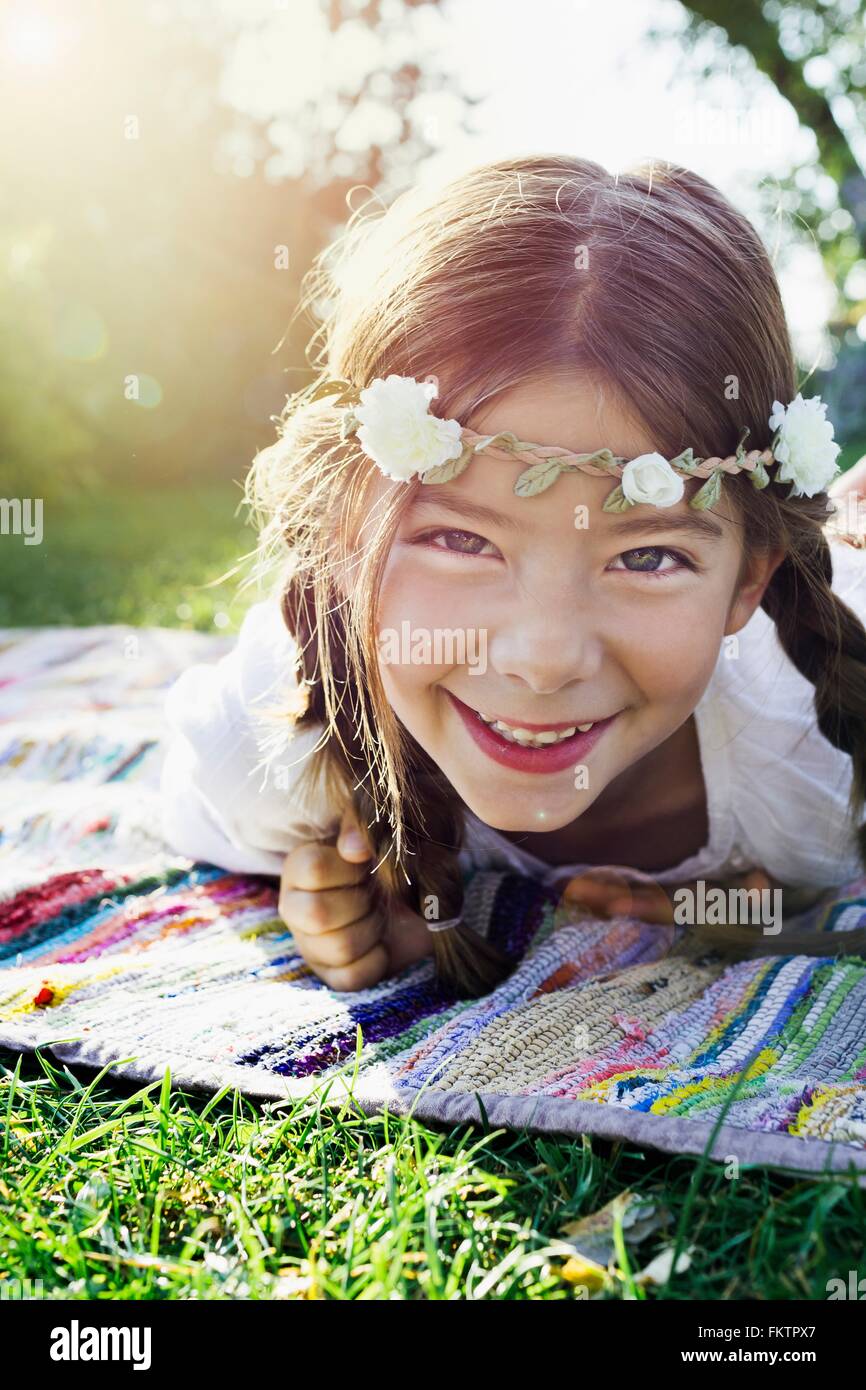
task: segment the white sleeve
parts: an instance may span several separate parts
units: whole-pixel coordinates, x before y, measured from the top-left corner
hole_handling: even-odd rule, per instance
[[[857,615],[866,624],[866,549],[862,549],[841,541],[835,541],[830,543],[833,562],[833,589]]]
[[[836,748],[819,732],[814,705],[814,685],[801,675],[780,646],[774,622],[759,608],[742,631],[740,659],[720,662],[723,674],[723,703],[732,778],[733,809],[741,844],[753,860],[785,885],[810,887],[838,886],[862,874],[854,828],[846,812],[852,777],[851,758]],[[834,592],[866,623],[866,553],[841,542],[831,542]]]
[[[325,804],[316,790],[302,790],[298,783],[312,748],[321,740],[322,724],[293,729],[287,721],[288,736],[274,742],[273,728],[262,719],[262,710],[298,699],[298,646],[286,629],[277,600],[256,603],[245,615],[235,647],[215,664],[194,664],[177,679],[166,695],[167,741],[160,782],[164,838],[176,853],[238,872],[280,874],[285,855],[300,842],[326,838],[338,828],[340,815]]]

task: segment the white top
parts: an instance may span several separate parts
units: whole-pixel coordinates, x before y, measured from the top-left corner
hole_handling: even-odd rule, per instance
[[[852,778],[850,757],[832,747],[816,727],[812,687],[781,650],[773,621],[759,608],[739,634],[736,658],[721,651],[712,677],[694,712],[708,804],[709,838],[704,848],[674,867],[652,874],[662,884],[723,877],[757,865],[787,887],[826,887],[841,884],[862,872],[846,805]],[[178,853],[235,871],[279,875],[285,855],[297,844],[334,835],[342,812],[311,794],[302,799],[296,784],[307,754],[320,739],[322,726],[297,730],[283,749],[273,742],[273,726],[260,723],[260,708],[297,689],[297,645],[285,629],[277,600],[256,603],[246,614],[234,649],[215,664],[193,664],[171,687],[165,703],[170,732],[161,778],[165,838]],[[465,842],[459,858],[465,869],[509,869],[555,883],[588,868],[585,864],[549,866],[467,812]],[[866,622],[866,552],[834,540],[834,591]]]

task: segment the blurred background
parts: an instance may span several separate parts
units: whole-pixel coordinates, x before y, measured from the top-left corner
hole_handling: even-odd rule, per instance
[[[751,217],[775,257],[806,391],[827,400],[846,467],[866,452],[866,30],[861,0],[808,4],[750,0],[620,0],[604,7],[587,0],[105,0],[8,0],[0,12],[0,102],[5,138],[0,173],[0,497],[43,498],[44,540],[25,549],[20,535],[0,534],[0,625],[127,622],[235,630],[246,602],[226,573],[255,541],[240,504],[240,483],[255,452],[275,438],[273,417],[310,376],[304,350],[316,321],[293,316],[304,271],[359,205],[390,201],[407,186],[503,155],[560,151],[593,158],[612,170],[648,155],[683,162],[714,182]]]

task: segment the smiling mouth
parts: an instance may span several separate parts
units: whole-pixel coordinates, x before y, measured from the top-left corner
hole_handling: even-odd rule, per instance
[[[478,710],[472,710],[476,717],[505,740],[526,747],[548,747],[574,737],[578,733],[586,733],[603,720],[590,720],[577,723],[556,723],[542,724],[526,721],[508,721],[496,716],[490,716]]]
[[[606,731],[615,723],[621,711],[600,720],[540,725],[528,721],[517,723],[490,716],[469,706],[448,690],[443,690],[473,741],[489,758],[507,768],[523,773],[558,773],[569,767],[580,765]]]

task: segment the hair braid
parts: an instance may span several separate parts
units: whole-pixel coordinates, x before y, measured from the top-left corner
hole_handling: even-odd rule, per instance
[[[414,790],[423,811],[419,817],[411,802],[407,805],[405,822],[408,880],[397,865],[392,835],[381,817],[370,824],[370,830],[381,864],[378,870],[382,906],[386,911],[396,897],[432,923],[460,915],[465,890],[458,855],[463,833],[463,822],[455,792],[421,749],[421,757],[413,764]],[[469,998],[489,991],[504,979],[514,965],[506,954],[469,927],[461,924],[441,932],[431,931],[432,948],[439,984]],[[356,805],[359,814],[375,814],[372,799],[366,789],[358,789]]]
[[[814,686],[814,704],[819,731],[836,748],[852,757],[852,782],[848,813],[855,819],[862,815],[866,790],[866,632],[859,618],[832,588],[833,570],[832,551],[822,522],[826,522],[826,494],[820,494],[815,508],[806,510],[800,498],[797,507],[797,524],[790,548],[769,582],[761,605],[774,622],[781,647],[800,673]],[[866,827],[859,826],[858,836],[861,858],[866,868]]]
[[[772,512],[745,511],[746,546],[773,538],[786,549],[763,594],[761,605],[774,622],[781,647],[794,666],[814,686],[814,704],[819,731],[834,746],[851,757],[853,773],[848,815],[858,823],[857,840],[861,861],[866,868],[866,827],[861,822],[866,791],[866,630],[857,616],[832,589],[833,559],[826,531],[828,494],[822,492],[810,498],[768,498]],[[866,927],[842,932],[784,931],[770,942],[748,927],[736,924],[702,925],[692,928],[672,954],[690,953],[708,946],[739,958],[801,953],[820,956],[866,954]]]
[[[357,693],[346,677],[344,628],[340,606],[330,605],[328,617],[331,680],[344,691],[333,724],[339,739],[329,738],[316,764],[310,763],[309,775],[324,778],[326,786],[351,802],[360,824],[366,827],[376,865],[372,885],[375,902],[386,917],[398,901],[432,922],[460,915],[464,886],[457,856],[464,828],[458,797],[426,752],[414,743],[410,774],[414,785],[405,800],[403,829],[409,856],[409,878],[398,866],[392,829],[380,810],[357,728]],[[439,984],[461,995],[474,997],[495,987],[513,967],[508,955],[463,924],[430,936]],[[319,644],[314,593],[310,584],[289,584],[281,597],[284,621],[297,640],[311,697],[299,723],[327,722],[325,687],[318,674]],[[424,911],[433,898],[434,916]],[[346,708],[346,696],[353,700],[352,708]]]

